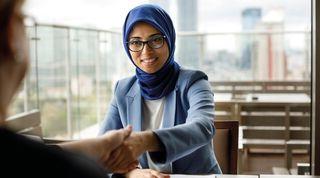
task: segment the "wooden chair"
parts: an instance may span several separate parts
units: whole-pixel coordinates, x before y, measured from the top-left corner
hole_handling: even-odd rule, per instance
[[[237,174],[237,170],[238,148],[238,140],[239,122],[234,120],[218,120],[214,122],[216,130],[215,137],[214,135],[213,142],[214,150],[219,164],[223,173],[226,174]]]
[[[236,108],[234,103],[230,102],[215,102],[215,120],[237,120],[237,116],[236,115],[237,113]]]

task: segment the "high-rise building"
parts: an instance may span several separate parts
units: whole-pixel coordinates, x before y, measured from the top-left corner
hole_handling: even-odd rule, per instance
[[[198,36],[191,35],[187,36],[183,36],[181,35],[177,37],[177,51],[176,60],[181,64],[189,68],[199,68],[201,59],[199,59],[200,47],[200,41]],[[177,0],[177,12],[178,10],[177,17],[178,25],[175,27],[177,27],[177,31],[182,32],[180,31],[187,32],[196,32],[198,29],[198,9],[197,0]]]
[[[270,10],[263,18],[261,22],[255,27],[259,31],[269,31],[266,34],[257,36],[255,40],[256,42],[254,49],[255,59],[253,69],[254,69],[253,74],[255,78],[253,79],[262,80],[282,80],[286,79],[286,69],[287,71],[286,62],[286,57],[284,43],[284,35],[278,32],[284,31],[284,13],[282,8],[278,8]]]
[[[251,69],[252,61],[253,59],[254,61],[252,54],[252,49],[254,45],[254,42],[251,37],[253,35],[247,34],[249,35],[243,35],[243,38],[241,39],[242,43],[242,50],[241,48],[242,54],[239,63],[240,70],[241,69]],[[261,20],[261,9],[259,8],[247,8],[242,11],[242,30],[245,32],[251,31],[254,29],[255,29],[257,22],[258,24]]]
[[[247,8],[242,11],[242,29],[245,30],[253,30],[255,27],[257,23],[261,21],[262,11],[261,13],[261,8]]]

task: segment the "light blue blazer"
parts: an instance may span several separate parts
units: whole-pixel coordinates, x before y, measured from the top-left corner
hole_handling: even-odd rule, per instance
[[[214,119],[214,101],[212,92],[208,81],[203,78],[207,77],[203,72],[183,69],[181,69],[175,88],[172,92],[167,95],[164,108],[164,113],[163,128],[154,131],[161,142],[165,151],[161,152],[150,153],[152,160],[159,164],[164,163],[172,163],[172,173],[177,174],[220,174],[221,171],[213,151],[211,142],[215,132],[213,121]],[[139,85],[135,76],[129,78],[123,79],[116,84],[114,96],[107,114],[102,124],[99,134],[102,134],[107,131],[122,128],[128,125],[132,125],[134,131],[141,131],[143,118],[142,113],[142,98]],[[140,165],[144,168],[148,168],[146,153],[139,158]]]

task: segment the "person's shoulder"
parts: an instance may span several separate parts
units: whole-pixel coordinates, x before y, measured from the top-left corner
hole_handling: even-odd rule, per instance
[[[188,87],[194,83],[199,80],[208,80],[208,76],[203,72],[199,70],[195,70],[191,69],[181,68],[180,71],[178,79],[178,85],[181,86]]]
[[[123,85],[124,84],[128,84],[133,82],[137,80],[136,76],[134,75],[132,76],[126,77],[119,80],[118,79],[118,83],[121,83]]]
[[[3,133],[0,137],[1,142],[5,142],[5,143],[1,150],[0,155],[3,161],[7,163],[4,168],[8,167],[11,171],[13,166],[20,171],[10,172],[10,175],[13,177],[24,176],[29,177],[37,177],[44,172],[49,173],[43,177],[76,177],[80,178],[85,177],[104,177],[105,173],[101,167],[94,161],[82,155],[70,152],[63,150],[59,147],[54,145],[50,146],[44,144],[27,138],[21,135],[12,132],[12,131],[4,129],[0,129],[0,133]],[[17,166],[16,163],[20,163],[18,164],[23,166]]]
[[[134,75],[135,76],[128,77],[121,79],[117,82],[117,84],[115,88],[116,88],[116,92],[119,93],[117,92],[122,93],[127,93],[131,88],[137,80],[136,76]]]

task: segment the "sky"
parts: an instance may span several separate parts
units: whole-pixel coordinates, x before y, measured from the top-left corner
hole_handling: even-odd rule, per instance
[[[199,14],[199,18],[203,22],[199,26],[203,31],[206,25],[210,28],[218,29],[217,31],[241,31],[241,13],[243,9],[253,7],[262,8],[262,16],[266,15],[270,10],[278,8],[282,8],[284,12],[284,20],[286,29],[291,30],[305,30],[306,27],[310,29],[311,13],[311,0],[224,0],[213,0],[211,1],[209,0],[204,3],[199,3],[199,9],[204,10]]]
[[[65,0],[27,0],[25,8],[25,12],[29,15],[33,16],[38,22],[43,23],[55,24],[71,26],[76,26],[103,29],[121,29],[123,22],[128,11],[133,7],[140,4],[150,2],[146,0]],[[311,12],[311,0],[198,0],[198,30],[201,32],[217,32],[241,31],[241,13],[243,9],[250,7],[257,7],[262,9],[263,15],[266,15],[271,9],[278,8],[283,9],[284,14],[285,30],[310,30]],[[172,16],[174,23],[176,23],[176,8],[177,0],[167,0],[170,4],[169,14]]]
[[[92,27],[106,29],[120,28],[126,15],[130,8],[136,5],[148,1],[140,1],[118,0],[114,1],[108,0],[28,0],[25,7],[26,14],[33,16],[38,22],[42,23],[46,23],[64,25],[78,26],[85,27]]]

